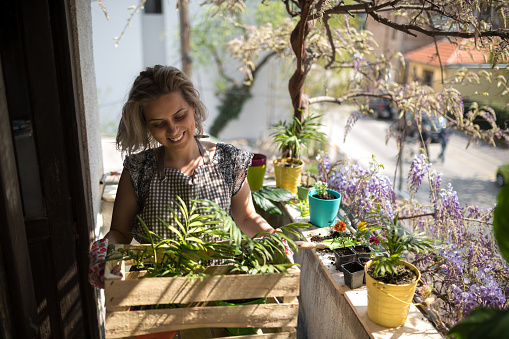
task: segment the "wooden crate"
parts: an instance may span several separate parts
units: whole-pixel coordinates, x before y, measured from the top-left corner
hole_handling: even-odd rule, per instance
[[[297,298],[299,294],[300,271],[298,267],[291,268],[287,274],[258,275],[238,275],[212,276],[190,280],[186,277],[170,278],[148,278],[138,279],[141,272],[125,272],[124,263],[122,263],[124,279],[107,273],[105,284],[105,303],[106,311],[105,330],[106,338],[122,338],[151,333],[186,329],[187,337],[193,337],[191,329],[218,329],[211,332],[217,337],[221,337],[225,327],[244,327],[261,328],[256,335],[237,336],[233,338],[296,338],[296,331],[299,305]],[[257,298],[267,297],[267,304],[226,306],[216,306],[214,301]],[[157,304],[191,304],[193,307],[163,309],[131,310],[135,306]],[[106,272],[110,272],[114,262],[107,262]],[[197,334],[195,338],[204,338],[204,334]]]

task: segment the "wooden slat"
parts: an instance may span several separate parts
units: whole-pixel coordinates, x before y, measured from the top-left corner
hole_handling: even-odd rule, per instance
[[[256,327],[267,328],[288,327],[293,328],[297,327],[298,303],[285,303],[283,304],[266,304],[234,306],[200,307],[172,309],[118,312],[107,313],[105,331],[107,338],[120,338],[134,335],[165,331],[212,327]]]
[[[275,296],[280,297],[299,296],[300,272],[298,273],[263,275],[242,275],[214,276],[190,280],[186,277],[172,278],[147,278],[132,280],[107,280],[105,284],[105,304],[107,308],[111,306],[148,305],[157,304],[186,304],[192,302],[200,302],[218,300],[226,300],[267,297]]]

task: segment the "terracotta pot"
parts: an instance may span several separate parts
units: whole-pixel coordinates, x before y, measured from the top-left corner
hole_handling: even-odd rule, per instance
[[[388,327],[397,327],[405,324],[415,291],[416,285],[420,278],[420,272],[416,267],[409,263],[405,262],[402,263],[416,273],[418,276],[414,283],[401,285],[389,284],[377,281],[366,272],[373,261],[369,261],[365,266],[365,271],[367,291],[367,313],[369,318],[374,322],[380,325]]]

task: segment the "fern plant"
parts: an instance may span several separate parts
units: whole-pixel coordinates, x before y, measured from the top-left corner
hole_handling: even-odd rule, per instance
[[[163,239],[148,228],[140,217],[140,222],[145,231],[145,235],[139,235],[151,245],[150,249],[143,247],[139,249],[134,248],[124,249],[120,248],[108,255],[107,260],[132,260],[136,269],[148,271],[143,277],[173,277],[184,276],[193,277],[210,275],[214,272],[206,272],[207,267],[219,260],[221,264],[228,265],[228,273],[260,274],[258,273],[285,273],[289,267],[294,265],[287,260],[283,240],[286,240],[293,250],[298,251],[293,238],[300,240],[304,238],[298,229],[311,226],[306,223],[294,223],[280,227],[281,231],[273,234],[260,234],[251,239],[242,233],[229,214],[212,201],[194,199],[189,209],[181,198],[177,197],[178,201],[177,205],[182,215],[182,219],[168,206],[172,213],[176,227],[164,222],[164,224],[175,236],[171,239]]]

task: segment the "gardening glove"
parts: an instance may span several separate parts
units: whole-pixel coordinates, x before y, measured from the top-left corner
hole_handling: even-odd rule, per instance
[[[105,264],[104,260],[106,259],[108,247],[108,239],[104,238],[96,241],[93,244],[90,251],[89,276],[88,278],[91,285],[97,288],[104,288],[104,282],[105,278],[104,276]],[[117,265],[113,268],[111,273],[117,275],[122,276],[119,265]]]

